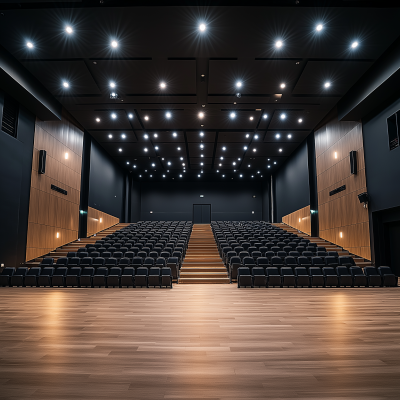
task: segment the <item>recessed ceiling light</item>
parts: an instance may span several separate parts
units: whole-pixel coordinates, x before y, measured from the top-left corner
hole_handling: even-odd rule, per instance
[[[199,30],[203,32],[206,30],[206,25],[203,23],[199,25]]]
[[[110,134],[108,136],[110,139],[114,137],[112,136],[114,135]]]
[[[154,133],[154,137],[157,138],[158,136],[158,134],[156,133]]]
[[[260,171],[257,171],[257,174],[260,174]]]
[[[125,139],[126,137],[125,133],[124,135],[123,133],[121,136],[122,139]]]
[[[159,150],[159,147],[157,146],[155,146],[155,150]]]
[[[326,82],[324,85],[325,88],[329,88],[331,85],[331,83],[330,82]]]
[[[201,155],[202,159],[204,156],[202,153]]]
[[[117,48],[118,46],[118,42],[116,40],[112,40],[114,41],[111,41],[111,45],[113,48]]]
[[[256,152],[256,148],[255,149],[254,147],[253,152]]]
[[[292,138],[292,135],[290,134],[289,133],[287,137],[290,139]]]
[[[127,161],[128,166],[129,165],[129,161]]]
[[[276,165],[277,163],[275,160],[274,164]]]
[[[66,26],[65,30],[68,34],[72,34],[73,32],[73,30],[71,26]]]
[[[279,152],[282,152],[283,151],[281,147],[279,150]]]
[[[222,147],[222,150],[225,151],[226,149],[226,147]]]
[[[286,114],[282,113],[280,116],[280,117],[283,121],[286,117]]]
[[[251,178],[254,178],[254,175],[251,175]]]
[[[268,169],[269,168],[272,166],[268,165]]]
[[[280,138],[280,134],[279,133],[274,136],[278,139]]]
[[[155,167],[155,165],[156,164],[152,163],[152,167]]]
[[[248,167],[249,168],[252,166],[249,164]]]
[[[177,133],[175,131],[173,134],[173,137],[177,137]]]
[[[233,162],[233,165],[236,165],[236,162]]]
[[[219,163],[220,168],[222,165],[222,163]]]
[[[112,82],[112,80],[109,84],[109,85],[111,88],[115,88],[116,86],[115,82]]]
[[[217,173],[219,173],[219,170],[216,170]]]
[[[146,121],[150,119],[148,118],[150,117],[146,116],[144,118]]]
[[[150,175],[150,179],[152,176],[153,175]]]
[[[242,87],[242,83],[243,82],[239,81],[237,82],[236,83],[236,87],[238,88]]]
[[[165,175],[162,175],[163,178],[165,178]]]
[[[144,134],[144,139],[148,139],[148,135],[146,134]]]
[[[198,175],[199,179],[201,176],[199,173]]]
[[[114,113],[111,114],[112,119],[116,119],[117,117],[118,116]]]
[[[100,118],[96,118],[96,122],[100,122]]]
[[[171,162],[166,163],[170,166],[171,164]]]
[[[142,176],[143,175],[139,175],[140,179]]]
[[[258,135],[256,134],[254,137],[254,139],[258,139]]]
[[[161,82],[160,84],[160,88],[163,89],[167,88],[166,87],[166,83],[165,82]]]
[[[299,120],[298,118],[298,122],[301,123],[304,121],[300,118]]]
[[[200,144],[200,148],[203,149],[204,147],[204,145],[202,144]]]
[[[238,162],[239,161],[242,159],[238,158]]]
[[[270,158],[268,158],[268,161],[270,161]]]
[[[322,24],[318,24],[316,27],[316,29],[318,32],[322,30],[323,29],[323,25]]]
[[[204,116],[204,113],[203,112],[199,112],[198,116],[201,120]]]
[[[200,136],[203,137],[204,136],[204,132],[200,132]]]
[[[183,157],[180,157],[180,160],[183,161]]]
[[[202,161],[200,164],[202,167],[204,165]]]
[[[179,151],[182,149],[179,147],[176,149]]]
[[[69,86],[70,86],[68,82],[64,81],[63,83],[63,87],[65,88],[69,88]]]
[[[249,138],[251,136],[248,134],[246,134],[246,138]]]
[[[247,146],[244,146],[244,150],[246,151],[247,150]]]
[[[180,173],[179,177],[182,178],[182,175]]]
[[[239,178],[242,178],[242,174],[238,175],[241,177]]]
[[[281,83],[280,86],[282,89],[286,87],[286,84],[285,83]]]
[[[220,157],[220,160],[223,160],[223,157]]]
[[[236,115],[233,111],[230,115],[230,118],[233,119],[237,116]]]
[[[354,50],[357,46],[358,48],[359,43],[356,41],[352,43],[351,46]]]
[[[267,119],[268,117],[267,113],[266,115],[265,113],[263,116],[264,119]]]
[[[119,148],[119,152],[122,152],[122,148]]]
[[[222,177],[225,177],[225,175],[222,175]]]
[[[146,148],[144,148],[144,152],[148,152],[148,149]]]
[[[129,116],[128,117],[131,119],[133,118],[133,114],[131,113],[127,115]]]
[[[32,49],[34,46],[32,42],[27,42],[26,44],[28,48]]]
[[[171,113],[169,112],[166,113],[166,118],[171,118]]]
[[[248,119],[253,120],[255,118],[252,116]]]
[[[275,43],[275,47],[280,48],[283,46],[283,42],[280,40],[279,40]]]

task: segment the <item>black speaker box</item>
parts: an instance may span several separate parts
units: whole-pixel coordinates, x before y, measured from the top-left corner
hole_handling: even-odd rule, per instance
[[[350,170],[351,174],[357,174],[357,151],[350,151]]]
[[[38,173],[41,174],[45,174],[46,162],[46,151],[44,150],[40,150],[39,153],[39,166]]]

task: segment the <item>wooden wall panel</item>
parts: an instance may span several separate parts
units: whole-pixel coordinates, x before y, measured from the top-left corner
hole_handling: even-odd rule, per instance
[[[320,237],[364,258],[371,260],[368,210],[364,209],[357,196],[360,193],[367,191],[366,183],[362,128],[361,122],[340,122],[334,119],[315,132],[316,160],[318,196],[319,227]],[[356,175],[350,175],[350,158],[349,153],[353,150],[357,151],[357,167],[358,171]],[[329,192],[345,184],[347,189],[330,197]]]
[[[108,228],[114,225],[119,223],[119,218],[113,216],[100,211],[90,207],[88,207],[88,214],[87,233],[88,237],[98,232]]]
[[[311,221],[310,206],[307,206],[283,217],[282,218],[282,222],[306,234],[311,235]]]
[[[30,260],[45,254],[58,247],[77,239],[79,227],[79,210],[83,139],[83,130],[78,128],[69,115],[63,114],[62,121],[36,121],[32,168],[26,256],[26,260]],[[46,174],[38,174],[39,153],[42,149],[47,151],[46,162]],[[51,189],[52,184],[66,190],[67,196]]]

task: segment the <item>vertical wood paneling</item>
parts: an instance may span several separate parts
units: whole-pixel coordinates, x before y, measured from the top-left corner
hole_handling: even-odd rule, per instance
[[[282,218],[282,222],[306,234],[311,235],[311,221],[310,206],[307,206],[283,217]]]
[[[77,239],[79,227],[79,209],[83,138],[83,131],[75,126],[67,115],[63,115],[62,121],[36,121],[31,180],[31,185],[26,256],[26,261],[45,254],[58,247]],[[39,153],[42,149],[47,151],[45,174],[38,174]],[[51,189],[52,184],[67,190],[68,194],[64,195]],[[68,159],[64,156],[68,153]]]
[[[90,207],[88,207],[88,212],[87,233],[88,237],[94,234],[110,227],[119,223],[119,218],[113,216],[100,211]]]
[[[319,227],[320,237],[341,247],[359,256],[367,259],[371,259],[368,210],[364,209],[357,196],[360,193],[367,191],[366,184],[364,154],[361,122],[341,122],[333,120],[315,132],[316,160],[319,213]],[[349,153],[353,150],[357,151],[357,175],[350,175],[350,160]],[[330,197],[329,192],[345,184],[347,189]]]

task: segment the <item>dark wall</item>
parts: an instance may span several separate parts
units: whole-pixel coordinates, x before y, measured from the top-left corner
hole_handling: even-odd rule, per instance
[[[16,266],[25,261],[26,244],[28,221],[30,189],[31,173],[33,150],[35,116],[20,105],[18,120],[17,131],[17,138],[12,137],[0,130],[0,186],[1,190],[0,203],[1,216],[0,231],[0,262],[8,266]],[[0,91],[0,121],[2,120],[4,95]]]
[[[307,146],[307,141],[305,140],[278,171],[275,176],[275,202],[276,222],[282,222],[282,217],[304,207],[310,205],[310,195]]]
[[[367,183],[368,192],[371,198],[370,207],[370,211],[374,212],[394,207],[400,206],[400,147],[390,151],[388,141],[386,118],[400,109],[400,99],[399,99],[378,112],[367,120],[363,121],[363,129]]]
[[[133,181],[131,183],[131,200],[130,198],[131,210],[130,218],[129,222],[136,222],[140,220],[141,216],[141,185],[139,182]]]
[[[125,222],[125,173],[110,157],[106,152],[93,138],[91,141],[90,168],[89,191],[88,206],[104,212],[113,216],[120,218],[121,222]]]
[[[141,209],[140,220],[193,220],[193,204],[211,204],[211,220],[261,220],[263,215],[263,185],[250,183],[180,182],[171,182],[165,183],[141,183],[140,188],[141,193],[140,200]],[[138,202],[138,198],[136,194],[136,202]],[[199,195],[204,195],[203,199]]]

